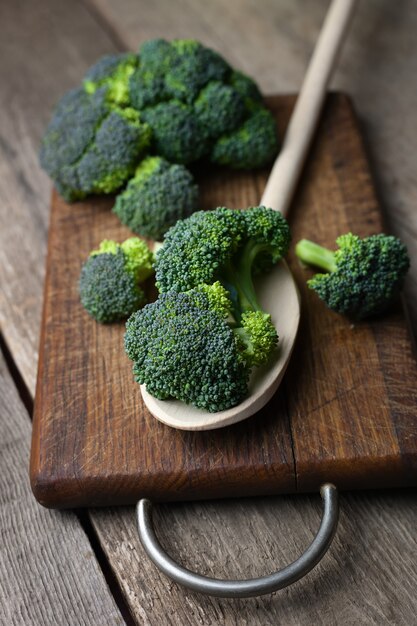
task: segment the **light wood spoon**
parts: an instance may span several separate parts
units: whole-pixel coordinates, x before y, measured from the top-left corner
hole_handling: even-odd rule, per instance
[[[254,370],[250,379],[248,397],[238,405],[225,411],[210,413],[176,400],[158,400],[148,393],[145,385],[141,385],[142,397],[152,415],[169,426],[185,430],[207,430],[226,426],[240,421],[259,411],[270,399],[277,389],[283,377],[291,355],[298,329],[300,314],[299,296],[295,282],[285,262],[281,260],[271,272],[258,280],[256,286],[258,299],[264,310],[270,313],[279,335],[279,347],[275,357],[265,365]],[[259,204],[276,209],[286,216],[316,127],[326,93],[328,83],[334,67],[357,0],[333,0],[327,14],[312,57],[287,130],[281,151],[274,164],[263,195]]]

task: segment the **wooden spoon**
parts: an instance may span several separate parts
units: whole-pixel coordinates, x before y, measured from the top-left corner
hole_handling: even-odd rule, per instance
[[[256,413],[269,401],[281,382],[290,358],[297,333],[300,314],[299,296],[295,282],[285,262],[281,261],[271,272],[257,281],[256,287],[258,299],[264,310],[269,312],[279,335],[279,348],[275,357],[267,364],[254,370],[250,380],[248,397],[238,405],[225,411],[210,413],[176,400],[158,400],[148,393],[145,385],[141,385],[142,397],[152,415],[169,426],[186,430],[207,430],[226,426],[240,421]],[[260,204],[278,210],[285,216],[288,211],[318,120],[326,93],[327,87],[357,0],[333,0],[327,14],[290,121],[280,154],[274,164],[263,195]]]

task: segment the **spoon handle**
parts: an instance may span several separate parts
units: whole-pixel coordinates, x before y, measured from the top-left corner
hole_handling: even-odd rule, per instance
[[[318,121],[326,93],[328,83],[335,65],[356,4],[356,0],[332,0],[320,33],[289,123],[280,153],[274,164],[261,200],[261,205],[267,206],[279,211],[286,216]]]

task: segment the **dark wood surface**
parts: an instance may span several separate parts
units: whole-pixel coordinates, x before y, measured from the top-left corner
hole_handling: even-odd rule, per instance
[[[124,325],[99,325],[86,314],[79,302],[77,281],[82,262],[104,237],[122,240],[130,234],[110,212],[111,200],[91,200],[69,206],[54,194],[52,208],[37,392],[35,404],[31,476],[34,493],[43,505],[55,507],[110,505],[132,503],[142,496],[164,501],[317,490],[322,480],[332,481],[342,488],[402,486],[416,483],[417,432],[413,420],[417,397],[415,386],[417,370],[400,305],[381,320],[353,325],[346,319],[330,312],[304,284],[308,273],[291,255],[290,264],[302,294],[302,322],[296,349],[283,386],[266,408],[253,417],[232,427],[205,432],[181,432],[157,422],[147,411],[131,372],[131,364],[123,350]],[[381,221],[353,112],[345,95],[329,96],[310,162],[290,216],[295,241],[306,236],[331,247],[338,234],[352,230],[362,236],[382,231]],[[238,173],[215,170],[200,173],[203,209],[223,204],[236,208],[257,204],[265,183],[266,172]],[[283,96],[269,99],[282,134],[295,98]]]

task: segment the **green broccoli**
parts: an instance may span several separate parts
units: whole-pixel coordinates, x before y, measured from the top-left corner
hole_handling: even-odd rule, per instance
[[[382,234],[374,235],[362,239],[351,233],[339,236],[336,242],[340,249],[333,252],[308,240],[301,240],[297,245],[295,250],[298,257],[304,262],[324,270],[327,274],[317,274],[307,282],[308,286],[315,291],[330,309],[358,320],[382,313],[399,294],[410,263],[406,247],[398,238]]]
[[[248,371],[239,355],[238,344],[233,331],[217,310],[212,308],[210,298],[202,291],[194,290],[186,293],[175,293],[161,294],[156,302],[148,305],[130,317],[126,325],[125,348],[128,355],[134,362],[133,372],[138,383],[145,384],[148,392],[160,400],[174,398],[209,411],[221,411],[239,403],[247,392]]]
[[[219,138],[212,149],[211,160],[215,163],[228,166],[235,169],[249,169],[262,167],[270,163],[277,153],[279,148],[275,121],[271,113],[261,106],[254,106],[249,116],[239,128]]]
[[[89,94],[95,93],[97,89],[104,86],[107,87],[106,97],[109,101],[121,106],[130,105],[129,84],[129,80],[131,76],[135,71],[138,65],[139,60],[137,55],[132,53],[123,53],[104,56],[88,70],[83,82],[84,90]]]
[[[255,355],[271,348],[264,345],[265,337],[260,335],[256,319],[253,324],[249,319],[258,315],[248,313],[244,328],[236,328],[229,322],[231,303],[226,290],[218,282],[211,285],[203,285],[184,293],[170,292],[159,296],[158,300],[132,315],[126,324],[125,347],[128,356],[134,361],[133,372],[138,383],[145,384],[148,392],[157,398],[163,400],[174,398],[212,412],[225,410],[241,402],[247,394],[249,376],[252,366],[260,363]],[[276,332],[271,341],[275,347],[277,341]]]
[[[253,282],[253,274],[266,271],[287,253],[290,241],[290,234],[288,224],[280,213],[264,207],[253,207],[243,211],[236,211],[221,207],[213,211],[200,211],[185,220],[181,220],[167,232],[162,248],[157,252],[155,266],[157,287],[161,293],[172,291],[181,292],[220,280],[229,292],[233,305],[233,315],[237,327],[250,327],[252,336],[259,335],[264,338],[264,344],[259,338],[256,344],[260,352],[254,356],[258,364],[267,360],[277,341],[277,335],[269,314],[263,311],[257,299]],[[263,352],[262,345],[267,348]]]
[[[186,165],[204,158],[236,168],[260,167],[270,161],[277,151],[275,123],[270,113],[264,108],[261,95],[255,83],[242,73],[233,70],[221,56],[194,40],[176,40],[169,42],[162,39],[155,39],[142,44],[138,54],[126,53],[105,56],[89,69],[84,78],[82,87],[67,94],[57,106],[43,138],[40,154],[41,165],[48,172],[62,196],[69,201],[79,200],[93,193],[115,193],[132,178],[140,161],[149,154],[160,156],[172,162]]]
[[[138,238],[133,237],[120,244],[110,240],[103,240],[98,249],[91,252],[89,258],[82,267],[79,283],[79,289],[81,302],[89,314],[99,322],[104,323],[119,321],[125,319],[135,311],[145,304],[145,295],[139,284],[153,274],[153,254],[144,242]]]
[[[161,239],[163,235],[178,219],[182,219],[190,215],[197,208],[198,194],[198,187],[194,182],[191,174],[184,166],[171,164],[160,157],[146,157],[136,170],[134,177],[130,180],[126,189],[118,195],[113,211],[120,218],[121,222],[130,228],[134,232],[153,239]]]
[[[59,103],[43,138],[40,155],[41,165],[54,178],[56,186],[63,197],[70,201],[80,199],[91,193],[110,193],[118,189],[133,174],[135,166],[150,143],[151,132],[149,126],[141,121],[139,113],[131,108],[122,109],[115,106],[109,106],[106,99],[107,87],[101,87],[90,95],[81,89],[70,92]]]

